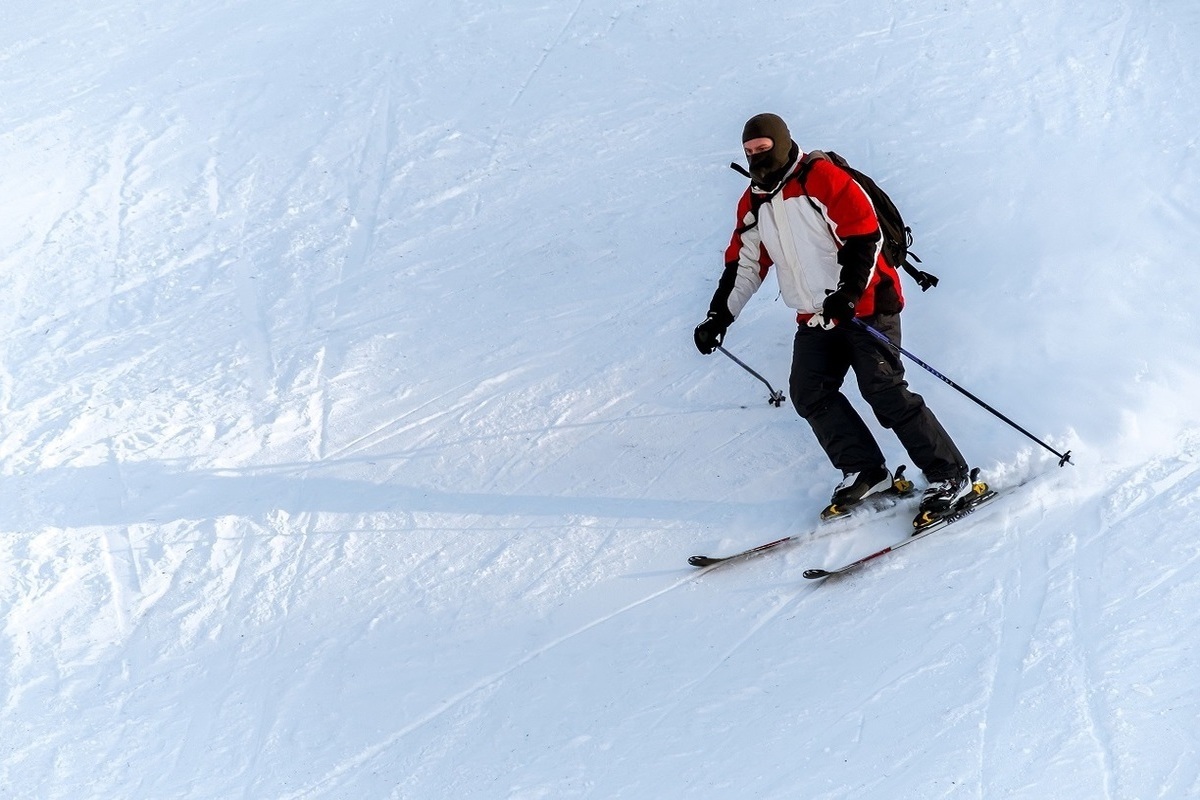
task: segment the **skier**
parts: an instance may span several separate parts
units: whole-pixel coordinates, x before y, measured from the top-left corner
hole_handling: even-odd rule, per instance
[[[850,320],[858,317],[900,345],[900,313],[904,304],[898,273],[881,257],[881,231],[871,201],[851,176],[827,159],[804,160],[783,119],[773,114],[758,114],[745,123],[742,139],[752,181],[738,204],[736,228],[725,256],[725,266],[704,321],[694,329],[694,341],[701,354],[711,354],[773,266],[784,302],[798,312],[790,380],[791,397],[798,414],[808,422],[831,462],[844,476],[832,494],[831,505],[843,510],[894,484],[881,448],[840,388],[849,370],[854,369],[860,392],[884,427],[892,430],[928,482],[914,525],[920,527],[947,513],[973,492],[967,464],[956,445],[921,397],[908,389],[899,355]]]

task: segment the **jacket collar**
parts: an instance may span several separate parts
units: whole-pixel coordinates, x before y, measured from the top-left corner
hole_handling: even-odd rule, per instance
[[[789,165],[786,169],[782,178],[778,184],[774,187],[765,189],[751,182],[750,190],[752,194],[765,196],[768,199],[778,193],[788,181],[796,174],[804,160],[806,154],[802,151],[798,151],[798,155]]]

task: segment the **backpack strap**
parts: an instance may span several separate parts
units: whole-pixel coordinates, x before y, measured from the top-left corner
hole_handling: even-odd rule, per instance
[[[907,260],[910,258],[921,264],[921,259],[914,253],[910,251],[902,265],[905,270],[918,284],[923,292],[938,285],[939,279],[934,275],[918,268]]]

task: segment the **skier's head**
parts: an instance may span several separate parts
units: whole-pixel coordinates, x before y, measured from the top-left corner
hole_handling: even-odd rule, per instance
[[[749,166],[749,171],[756,184],[764,188],[772,188],[781,181],[787,168],[798,155],[799,149],[792,140],[787,126],[783,119],[772,113],[763,113],[750,118],[744,126],[742,139]]]

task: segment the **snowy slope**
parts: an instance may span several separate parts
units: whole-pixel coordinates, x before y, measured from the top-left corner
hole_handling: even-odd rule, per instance
[[[0,282],[0,796],[22,798],[935,798],[1180,798],[1200,796],[1196,643],[1200,602],[1200,349],[1193,334],[1197,236],[1200,9],[1146,0],[780,4],[623,0],[559,3],[339,4],[9,0],[0,11]],[[833,147],[877,177],[901,205],[939,289],[910,293],[906,345],[1078,461],[1071,469],[918,369],[909,377],[995,486],[1025,485],[967,521],[844,580],[814,585],[799,574],[878,549],[905,532],[904,510],[829,529],[810,523],[836,479],[802,422],[726,359],[696,355],[689,339],[715,285],[742,181],[728,169],[744,119],[766,109],[785,115],[802,147]],[[768,284],[732,329],[726,344],[778,385],[786,384],[792,317]],[[790,534],[803,541],[756,561],[704,574],[685,566],[690,553],[731,551]]]

